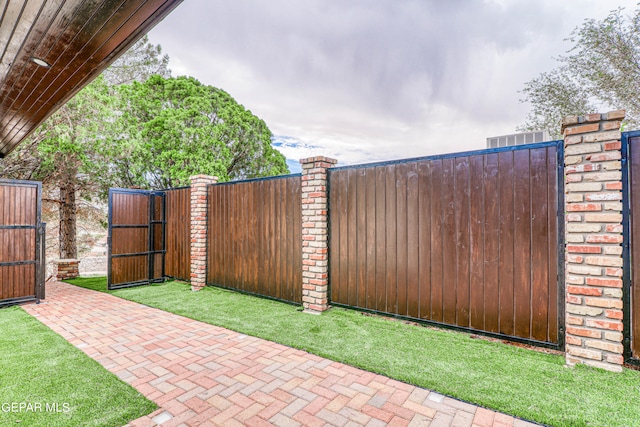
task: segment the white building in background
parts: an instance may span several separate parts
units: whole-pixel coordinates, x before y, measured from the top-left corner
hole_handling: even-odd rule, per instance
[[[487,138],[487,148],[494,148],[534,143],[550,141],[552,139],[547,131],[531,131],[533,132],[528,132],[492,137]]]

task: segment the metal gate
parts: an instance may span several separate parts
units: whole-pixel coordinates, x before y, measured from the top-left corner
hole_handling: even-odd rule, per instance
[[[640,230],[640,131],[635,132],[626,132],[622,134],[623,188],[623,223],[624,245],[623,249],[624,265],[623,289],[624,295],[624,347],[626,363],[640,364],[640,272]]]
[[[0,179],[0,307],[30,301],[38,301],[45,298],[44,273],[45,258],[44,253],[44,225],[41,221],[41,183],[29,181],[17,181]]]
[[[164,281],[165,273],[165,194],[161,191],[157,191],[122,189],[109,189],[108,264],[108,290],[147,284]]]

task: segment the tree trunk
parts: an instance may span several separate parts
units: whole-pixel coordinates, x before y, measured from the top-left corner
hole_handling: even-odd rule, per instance
[[[59,214],[60,218],[59,235],[59,254],[61,259],[77,259],[76,230],[76,210],[75,189],[73,185],[60,186],[60,197]]]

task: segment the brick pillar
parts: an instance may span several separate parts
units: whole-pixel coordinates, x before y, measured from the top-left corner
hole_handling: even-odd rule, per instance
[[[327,169],[336,164],[337,160],[320,156],[300,160],[302,167],[302,258],[302,296],[303,306],[306,312],[319,313],[328,309],[328,206]]]
[[[620,127],[626,111],[613,111],[605,114],[589,114],[583,117],[576,116],[565,118],[562,123],[565,151],[565,166],[566,290],[566,361],[568,365],[581,363],[614,371],[621,371],[623,362],[623,342],[622,241],[622,207],[621,136]]]
[[[207,185],[217,183],[217,177],[213,177],[204,175],[191,176],[191,222],[190,233],[191,237],[190,252],[190,269],[191,287],[194,292],[206,286],[207,237],[207,215],[208,211],[207,194]]]
[[[71,279],[75,278],[79,276],[79,265],[80,261],[76,259],[61,259],[53,261],[54,267],[53,275],[57,281],[62,281],[67,279]]]

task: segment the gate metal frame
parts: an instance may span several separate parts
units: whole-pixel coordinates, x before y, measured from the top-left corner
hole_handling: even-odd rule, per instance
[[[111,290],[163,282],[166,280],[165,271],[166,241],[166,211],[165,192],[161,190],[123,189],[117,188],[110,188],[108,196],[108,220],[107,289]],[[113,225],[113,194],[132,194],[143,195],[148,198],[148,204],[147,225],[142,225],[123,224]],[[115,228],[146,228],[148,229],[148,234],[147,251],[135,253],[119,254],[112,254],[112,230]],[[143,280],[113,284],[112,281],[112,258],[118,258],[129,257],[146,255],[148,259],[148,266],[147,279]],[[160,250],[154,250],[154,235],[153,230],[155,224],[162,224],[162,244]],[[162,198],[162,220],[153,220],[155,204],[155,198],[158,196]],[[162,268],[160,278],[154,278],[155,264],[155,255],[162,254]]]
[[[640,137],[640,131],[622,132],[621,141],[622,186],[623,244],[623,321],[623,342],[624,350],[623,355],[626,363],[634,365],[640,365],[640,358],[634,358],[632,352],[632,327],[633,317],[631,300],[632,298],[633,274],[631,260],[631,249],[632,243],[631,228],[632,214],[631,210],[630,165],[629,159],[630,145],[630,139]]]
[[[34,301],[39,304],[41,299],[45,299],[45,251],[46,223],[42,223],[41,219],[42,197],[42,183],[36,181],[18,180],[0,179],[0,183],[11,186],[32,187],[36,188],[36,225],[0,225],[0,229],[34,229],[36,242],[35,247],[35,260],[30,260],[7,262],[0,262],[0,267],[8,266],[27,265],[35,265],[35,272],[34,295],[0,300],[0,308],[3,307]]]

